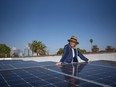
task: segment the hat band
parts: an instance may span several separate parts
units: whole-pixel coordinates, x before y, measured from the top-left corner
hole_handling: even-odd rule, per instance
[[[77,41],[77,39],[71,38],[72,39]]]

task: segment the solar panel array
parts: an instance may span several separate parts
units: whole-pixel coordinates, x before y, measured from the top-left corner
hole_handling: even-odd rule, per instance
[[[1,60],[0,63],[0,87],[116,87],[116,62],[110,61],[95,61],[87,63],[79,63],[67,64],[63,64],[63,65],[58,67],[58,66],[55,65],[55,62],[38,62],[32,61],[14,60]]]

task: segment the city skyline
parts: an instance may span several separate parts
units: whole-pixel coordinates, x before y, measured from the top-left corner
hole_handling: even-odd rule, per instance
[[[46,45],[48,50],[50,50],[50,53],[54,53],[58,48],[63,48],[65,44],[68,44],[67,40],[73,35],[77,36],[80,43],[78,47],[82,49],[87,49],[85,50],[90,51],[91,47],[89,40],[92,38],[94,41],[93,40],[93,45],[97,45],[100,49],[101,50],[106,48],[106,46],[110,45],[115,48],[116,48],[116,38],[115,40],[116,30],[116,1],[114,0],[65,0],[61,0],[57,1],[51,0],[0,0],[0,31],[0,43],[4,43],[11,47],[16,46],[18,50],[19,49],[23,50],[25,46],[26,45],[34,40],[41,41]]]

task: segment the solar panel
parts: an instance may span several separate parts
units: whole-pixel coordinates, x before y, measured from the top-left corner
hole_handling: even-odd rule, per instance
[[[20,60],[4,60],[0,61],[0,87],[116,87],[116,62],[112,61],[101,61],[103,60],[98,61],[94,61],[87,63],[82,63],[64,64],[59,67],[55,65],[55,62],[49,62],[51,61],[45,62],[26,61]]]

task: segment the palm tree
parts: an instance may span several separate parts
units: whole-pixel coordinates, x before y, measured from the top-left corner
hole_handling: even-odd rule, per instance
[[[78,51],[82,53],[86,53],[86,50],[84,49],[77,48]]]
[[[37,44],[37,55],[40,54],[41,55],[45,55],[46,53],[45,47],[46,49],[46,47],[42,42],[38,41]]]
[[[46,49],[45,51],[46,47],[41,41],[37,41],[35,40],[31,43],[30,48],[32,51],[32,55],[34,52],[37,53],[37,57],[39,55],[45,55],[46,53]]]
[[[31,43],[29,43],[29,46],[32,51],[32,55],[33,55],[35,51],[36,54],[36,47],[37,41],[35,40]]]
[[[91,47],[91,51],[92,49],[92,47],[93,39],[90,39]]]
[[[59,48],[58,52],[57,50],[57,55],[59,55],[63,54],[64,49],[63,48]]]
[[[115,48],[112,48],[112,46],[107,46],[105,50],[108,52],[112,52],[115,51]]]
[[[99,50],[98,46],[97,45],[93,45],[92,50],[92,52],[98,52]]]

